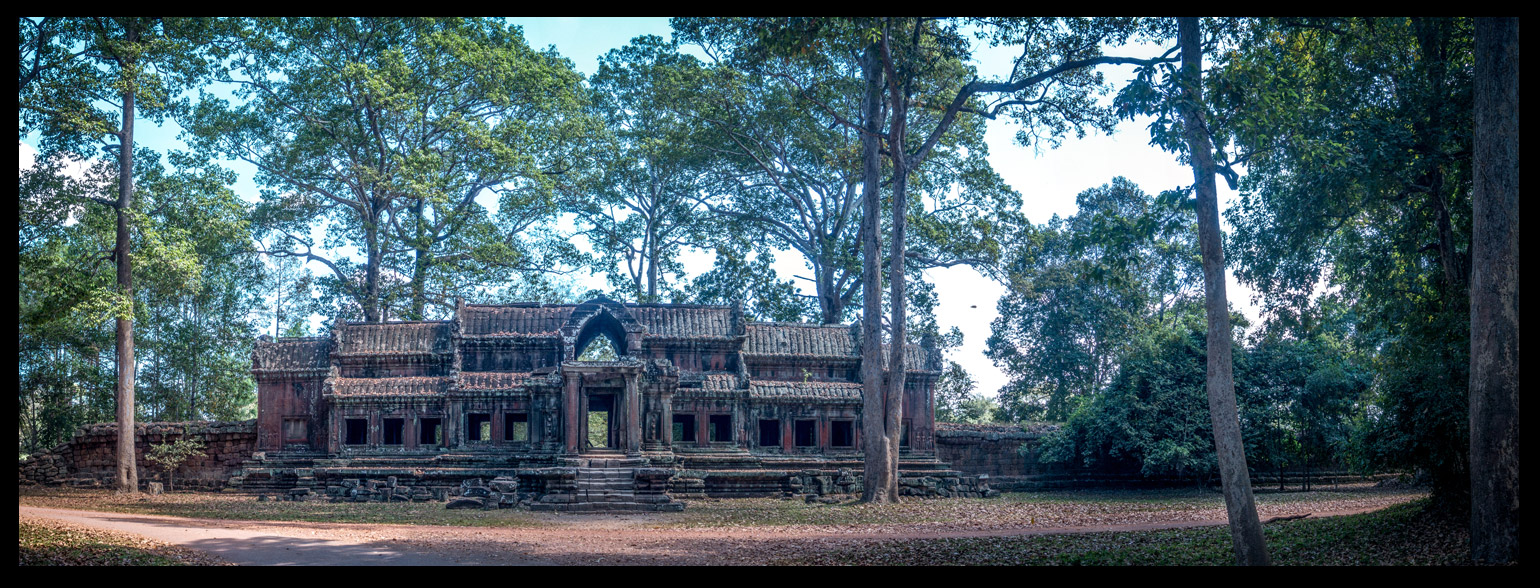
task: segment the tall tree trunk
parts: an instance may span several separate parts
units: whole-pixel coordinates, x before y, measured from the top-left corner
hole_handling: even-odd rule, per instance
[[[379,243],[379,231],[380,211],[371,203],[368,215],[364,220],[367,255],[365,279],[365,294],[363,311],[366,322],[380,322],[382,318],[380,298],[380,270],[382,263],[381,247]]]
[[[647,289],[645,302],[654,303],[658,301],[657,290],[658,273],[657,266],[658,251],[656,229],[653,222],[649,221],[647,232],[647,255],[645,261],[647,265]]]
[[[862,502],[890,502],[890,496],[896,495],[896,486],[891,469],[890,444],[885,426],[885,400],[881,346],[882,300],[880,270],[880,152],[882,77],[879,49],[874,43],[863,52],[862,67],[866,85],[863,106],[865,128],[861,138],[863,154],[862,197],[863,214],[860,230],[863,270],[863,309],[861,338],[863,398],[862,442],[864,458]]]
[[[902,439],[902,402],[906,377],[905,369],[907,306],[905,262],[906,247],[907,179],[910,164],[904,138],[907,131],[908,84],[897,84],[895,80],[889,80],[891,118],[889,137],[890,159],[893,163],[892,231],[890,246],[890,350],[885,391],[885,415],[884,422],[889,443],[890,475],[894,478],[889,487],[891,501],[898,502],[897,478]]]
[[[415,320],[423,320],[425,316],[425,307],[426,303],[425,286],[426,276],[432,260],[431,243],[427,242],[423,228],[425,223],[424,214],[424,203],[423,199],[418,199],[414,205],[416,230],[414,247],[414,261],[411,293],[412,299],[408,318]]]
[[[133,288],[130,246],[129,218],[134,190],[133,173],[134,122],[135,114],[135,91],[131,88],[123,92],[123,115],[119,140],[119,161],[120,167],[119,190],[116,208],[116,240],[117,284],[119,293],[129,307],[129,314],[126,318],[120,315],[116,322],[117,367],[116,414],[118,429],[116,484],[119,492],[137,492],[138,482],[135,440],[135,382],[136,370],[132,312]],[[127,39],[131,44],[138,39],[133,28],[128,28]]]
[[[1477,18],[1475,28],[1474,145],[1473,168],[1473,225],[1470,294],[1471,353],[1470,358],[1470,408],[1471,544],[1473,561],[1495,563],[1516,563],[1519,559],[1519,233],[1519,22],[1517,18]]]
[[[1213,153],[1202,111],[1203,101],[1201,83],[1202,58],[1198,22],[1196,17],[1183,17],[1178,20],[1182,60],[1180,81],[1183,97],[1179,105],[1195,181],[1202,262],[1205,276],[1207,321],[1207,391],[1222,485],[1237,562],[1242,565],[1270,565],[1254,502],[1243,448],[1233,384],[1231,348],[1232,338],[1225,284],[1224,260],[1218,214]]]
[[[832,268],[830,262],[822,262],[814,276],[818,279],[815,283],[820,307],[820,323],[825,324],[839,324],[844,309],[839,297],[839,293],[835,291]]]

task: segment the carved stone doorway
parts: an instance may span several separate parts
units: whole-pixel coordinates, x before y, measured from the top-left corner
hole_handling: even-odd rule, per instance
[[[619,430],[620,425],[616,403],[620,390],[596,389],[585,394],[585,410],[580,421],[582,429],[580,436],[583,441],[584,452],[593,451],[612,452],[621,450]]]

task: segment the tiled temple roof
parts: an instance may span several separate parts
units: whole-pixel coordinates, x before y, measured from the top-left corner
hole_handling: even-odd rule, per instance
[[[683,388],[692,388],[717,391],[738,389],[738,377],[735,372],[719,371],[709,371],[707,372],[684,372],[680,374],[679,385]]]
[[[737,374],[730,372],[707,372],[702,374],[702,388],[708,390],[729,390],[738,388],[738,379]]]
[[[528,385],[532,377],[532,373],[524,372],[459,372],[459,388],[463,390],[508,390],[522,388]]]
[[[854,357],[859,354],[859,341],[848,325],[822,325],[798,323],[775,323],[751,322],[746,325],[747,337],[743,350],[746,354],[771,355],[792,355]]]
[[[566,322],[577,305],[562,305],[466,305],[461,308],[459,316],[462,332],[469,336],[504,335],[555,335]]]
[[[905,370],[910,372],[917,371],[926,371],[925,362],[925,350],[918,345],[910,343],[906,345],[904,361],[905,365]],[[882,362],[883,366],[887,367],[890,351],[888,346],[884,345],[881,352]]]
[[[745,326],[748,334],[742,351],[747,355],[859,359],[860,353],[859,333],[854,325],[820,325],[803,323],[751,322]],[[911,343],[906,346],[905,361],[907,371],[925,371],[925,351],[918,345]],[[885,345],[882,352],[883,365],[886,366],[888,353]]]
[[[839,382],[795,381],[750,381],[749,386],[749,397],[754,400],[795,401],[823,401],[860,402],[862,385],[858,383]]]
[[[647,336],[678,338],[703,337],[731,337],[735,335],[734,331],[733,308],[729,306],[683,305],[627,305],[626,309],[646,330]]]
[[[344,354],[375,354],[382,355],[420,353],[447,353],[451,351],[450,332],[451,323],[447,321],[411,321],[407,322],[368,323],[349,323],[342,329],[340,346],[338,352]]]
[[[446,391],[450,380],[446,377],[391,377],[387,378],[335,378],[331,380],[333,394],[345,397],[396,397],[441,395]]]
[[[253,353],[253,370],[277,371],[326,370],[329,366],[330,339],[322,337],[300,337],[298,338],[280,338],[274,341],[257,341]]]

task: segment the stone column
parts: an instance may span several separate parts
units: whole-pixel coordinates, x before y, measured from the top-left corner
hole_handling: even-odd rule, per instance
[[[565,449],[567,453],[574,454],[579,452],[579,428],[578,424],[579,392],[581,374],[568,372],[565,376],[565,389],[564,400],[561,407],[562,417],[565,425],[565,429],[563,437],[565,441]]]
[[[641,374],[633,373],[626,376],[624,409],[625,413],[624,428],[625,450],[628,455],[640,455],[641,440],[640,414],[642,410],[638,380]]]
[[[659,411],[660,415],[660,437],[662,445],[671,451],[674,440],[672,437],[672,416],[671,395],[660,391],[659,395],[660,403]]]

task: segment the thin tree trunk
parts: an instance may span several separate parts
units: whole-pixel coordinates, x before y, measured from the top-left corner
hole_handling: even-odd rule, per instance
[[[885,400],[881,351],[882,296],[879,264],[880,256],[880,133],[882,128],[881,113],[881,65],[876,44],[867,47],[863,54],[862,65],[866,86],[863,108],[865,127],[862,137],[863,158],[862,197],[863,214],[860,230],[863,270],[863,308],[861,345],[862,361],[863,404],[862,441],[864,457],[862,502],[890,502],[890,496],[896,494],[890,469],[890,445],[884,419]]]
[[[1242,565],[1269,565],[1269,559],[1256,511],[1243,449],[1233,384],[1231,325],[1225,289],[1224,259],[1218,215],[1213,154],[1202,112],[1201,68],[1202,58],[1197,17],[1183,17],[1178,20],[1182,60],[1181,84],[1183,99],[1179,104],[1194,174],[1202,260],[1204,269],[1208,326],[1207,343],[1207,391],[1222,485],[1237,562]]]
[[[135,382],[136,370],[132,313],[128,317],[118,316],[116,323],[117,366],[116,415],[118,430],[116,483],[119,492],[137,492],[138,482],[135,440]],[[130,246],[129,218],[134,190],[133,175],[133,161],[135,102],[135,91],[130,89],[123,93],[123,115],[119,140],[119,152],[120,174],[116,224],[117,282],[119,293],[132,312],[133,288]],[[137,40],[134,29],[129,28],[127,40],[131,43]]]
[[[1515,563],[1519,561],[1519,242],[1520,226],[1519,193],[1519,22],[1517,18],[1477,18],[1475,28],[1475,52],[1473,192],[1473,231],[1471,248],[1470,305],[1471,342],[1469,391],[1470,399],[1471,548],[1473,561],[1491,563]]]

